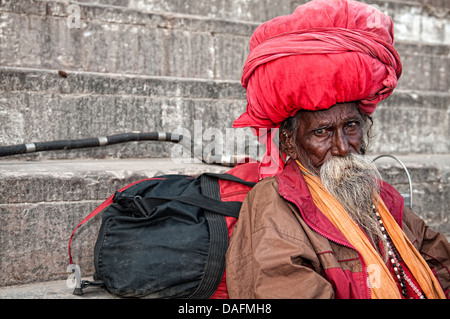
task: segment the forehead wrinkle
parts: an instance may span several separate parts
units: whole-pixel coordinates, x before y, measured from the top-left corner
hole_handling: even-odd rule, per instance
[[[361,116],[355,103],[353,107],[349,107],[349,104],[338,104],[326,110],[309,111],[298,112],[303,114],[299,116],[300,122],[309,127],[333,126],[341,122],[346,122],[357,119],[361,119]]]

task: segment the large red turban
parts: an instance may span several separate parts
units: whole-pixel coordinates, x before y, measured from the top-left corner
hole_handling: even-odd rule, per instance
[[[357,101],[361,112],[371,115],[378,103],[391,95],[402,72],[402,67],[399,56],[394,47],[393,23],[390,17],[369,5],[350,0],[315,0],[298,7],[292,14],[275,18],[260,25],[255,31],[250,40],[250,53],[245,63],[241,83],[247,91],[247,110],[234,122],[233,127],[252,127],[260,138],[262,129],[266,133],[267,129],[276,128],[287,118],[294,115],[299,110],[316,110],[327,109],[338,103]],[[263,135],[271,140],[271,135]],[[268,152],[270,147],[267,142]]]

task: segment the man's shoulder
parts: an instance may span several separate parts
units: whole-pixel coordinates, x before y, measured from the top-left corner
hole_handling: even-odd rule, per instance
[[[244,214],[248,214],[250,218],[253,230],[270,229],[280,234],[288,234],[292,238],[298,238],[300,236],[299,227],[296,216],[293,212],[289,202],[280,195],[278,187],[279,185],[276,176],[267,177],[258,182],[248,194],[246,199],[247,203]]]
[[[259,193],[257,194],[269,192],[274,192],[274,191],[278,193],[278,181],[275,176],[270,176],[272,177],[267,177],[261,180],[255,185],[251,191],[253,193]]]

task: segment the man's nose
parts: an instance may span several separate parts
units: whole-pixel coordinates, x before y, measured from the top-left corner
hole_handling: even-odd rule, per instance
[[[340,156],[344,157],[348,155],[350,151],[349,143],[348,138],[345,133],[341,131],[337,131],[334,137],[334,144],[332,147],[331,152],[333,156]]]

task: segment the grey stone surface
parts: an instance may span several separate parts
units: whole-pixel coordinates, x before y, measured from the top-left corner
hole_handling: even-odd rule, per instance
[[[22,300],[39,299],[118,299],[120,298],[109,293],[104,289],[96,288],[85,289],[83,296],[73,295],[73,289],[68,287],[67,280],[57,280],[55,281],[37,282],[37,283],[0,287],[0,299],[18,299]],[[89,276],[82,280],[93,280]]]
[[[134,181],[160,174],[185,174],[196,175],[206,170],[216,172],[221,172],[230,168],[219,165],[209,165],[201,163],[180,163],[179,159],[163,158],[165,159],[89,160],[55,161],[31,161],[27,162],[17,161],[0,161],[0,194],[1,192],[0,204],[25,203],[93,201],[104,200],[116,190]]]
[[[215,18],[231,20],[254,21],[265,21],[277,16],[291,13],[298,5],[308,2],[310,0],[281,0],[276,2],[265,0],[242,0],[226,1],[222,0],[196,1],[160,0],[101,0],[101,4],[119,6],[151,12],[173,12],[194,15],[198,15]],[[445,16],[450,8],[450,3],[445,0],[361,0],[359,1],[378,6],[391,13],[400,8],[405,8],[404,11],[412,11],[416,14],[419,13],[431,15]],[[88,3],[93,1],[87,0],[82,0],[79,2]]]
[[[450,142],[448,138],[450,135],[450,129],[449,94],[443,94],[426,92],[410,91],[398,91],[380,104],[373,114],[374,121],[372,142],[370,148],[371,152],[380,153],[409,154],[440,154],[449,153],[450,149]]]
[[[450,84],[448,74],[450,67],[450,45],[435,45],[400,42],[395,45],[400,54],[403,67],[403,72],[398,84],[399,89],[418,91],[427,91],[441,93],[445,92],[449,94]]]
[[[448,208],[450,204],[450,172],[450,155],[405,155],[397,157],[405,164],[409,172],[412,182],[412,207],[413,211],[426,221],[431,228],[444,234],[450,239],[450,217],[448,213]],[[382,175],[383,179],[392,185],[402,194],[410,195],[409,181],[406,173],[400,164],[391,158],[387,157],[383,157],[376,161],[378,167]]]
[[[0,235],[0,244],[1,250],[0,255],[2,274],[0,279],[1,285],[7,285],[59,279],[69,276],[66,272],[69,261],[67,251],[69,237],[77,223],[87,216],[100,202],[84,201],[82,202],[61,202],[25,203],[6,205],[0,205],[0,210],[2,225],[2,231]],[[96,229],[99,219],[97,218],[81,230],[75,241],[73,249],[82,268],[92,273],[93,245],[96,239]],[[89,259],[90,263],[82,262]]]
[[[227,21],[163,13],[146,13],[122,8],[87,5],[81,5],[81,18],[79,27],[69,28],[67,24],[68,15],[66,4],[51,1],[38,3],[27,1],[19,1],[13,5],[7,3],[0,8],[2,12],[2,29],[0,45],[3,53],[0,58],[0,65],[50,69],[73,70],[110,73],[135,74],[213,79],[217,78],[216,73],[236,79],[242,69],[243,58],[247,55],[248,37],[257,25],[252,23]],[[231,48],[222,44],[232,39],[242,43]],[[229,69],[220,69],[232,65]]]

